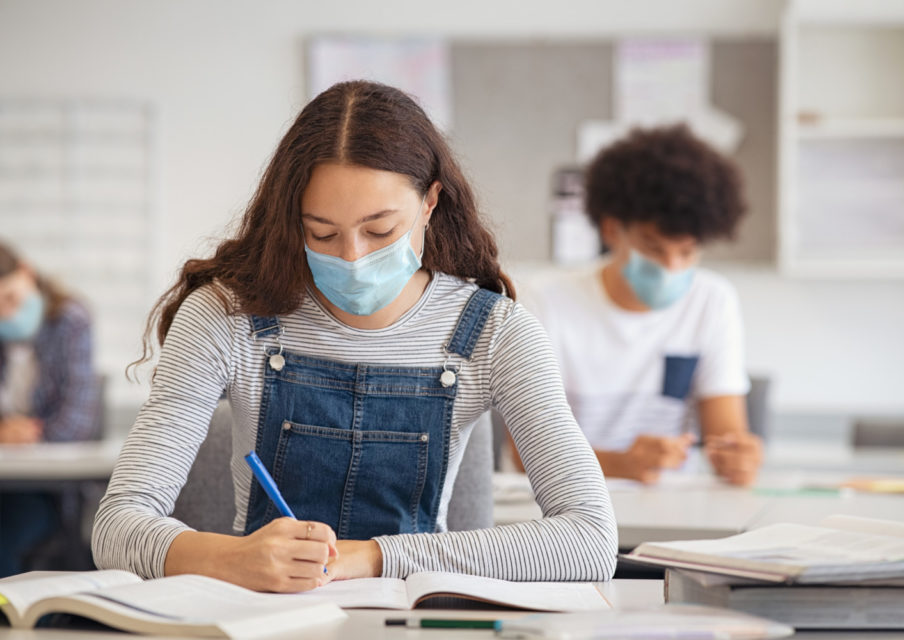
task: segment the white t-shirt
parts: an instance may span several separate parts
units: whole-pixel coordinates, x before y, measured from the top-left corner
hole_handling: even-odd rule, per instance
[[[628,311],[613,303],[602,284],[599,264],[591,270],[571,273],[534,287],[521,300],[534,311],[548,332],[562,372],[567,397],[577,420],[594,449],[618,451],[627,449],[638,435],[677,435],[690,426],[697,399],[724,395],[745,395],[750,387],[744,364],[742,323],[736,291],[724,277],[698,267],[689,292],[666,309],[643,312]]]

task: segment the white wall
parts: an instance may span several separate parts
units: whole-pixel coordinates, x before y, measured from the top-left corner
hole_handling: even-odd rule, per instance
[[[376,2],[161,0],[0,0],[0,97],[127,97],[154,101],[160,110],[161,133],[160,220],[165,241],[155,273],[161,290],[185,257],[203,252],[247,202],[261,170],[284,129],[304,102],[303,38],[327,31],[456,36],[461,38],[592,37],[635,32],[674,31],[721,34],[775,34],[781,0],[571,0],[544,2],[465,0],[439,4],[412,0]],[[805,283],[785,281],[768,270],[731,267],[730,276],[741,289],[748,326],[751,368],[776,372],[778,407],[826,410],[904,411],[904,340],[898,327],[904,326],[904,298],[900,284]]]

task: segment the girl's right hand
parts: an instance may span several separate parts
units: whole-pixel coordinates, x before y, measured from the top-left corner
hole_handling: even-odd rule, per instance
[[[336,535],[328,524],[282,517],[275,520],[247,536],[240,538],[231,551],[228,564],[240,572],[242,586],[258,591],[287,592],[307,591],[327,583],[332,577],[323,572],[328,560],[338,555],[336,548]]]
[[[165,575],[192,573],[204,575],[227,581],[252,590],[285,593],[307,591],[327,583],[333,578],[323,570],[330,558],[338,557],[335,532],[324,523],[282,517],[272,521],[249,535],[242,537],[192,531],[186,531],[178,535],[171,544],[165,562]]]

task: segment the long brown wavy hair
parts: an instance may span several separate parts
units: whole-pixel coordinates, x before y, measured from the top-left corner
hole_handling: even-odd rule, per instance
[[[515,298],[512,282],[500,269],[496,242],[481,220],[473,193],[444,138],[413,99],[397,88],[366,81],[336,83],[305,106],[278,146],[243,217],[237,236],[221,242],[212,258],[187,260],[176,283],[157,301],[150,314],[143,339],[143,356],[129,367],[149,361],[153,349],[150,338],[155,324],[157,341],[162,345],[179,307],[191,292],[214,281],[234,294],[237,308],[232,308],[228,296],[218,286],[218,294],[228,312],[270,316],[289,313],[299,307],[311,278],[305,257],[301,213],[302,196],[317,163],[336,162],[408,175],[413,188],[423,195],[435,180],[443,186],[426,232],[423,266],[431,272],[442,272],[473,281],[480,286]]]
[[[73,299],[71,295],[53,281],[33,269],[29,269],[35,279],[37,287],[46,301],[46,309],[45,314],[48,319],[57,319],[66,303]],[[10,246],[0,242],[0,278],[10,275],[27,265]]]

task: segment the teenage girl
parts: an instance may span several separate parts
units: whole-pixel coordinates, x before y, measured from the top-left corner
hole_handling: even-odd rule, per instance
[[[442,136],[411,97],[392,87],[360,81],[337,84],[307,104],[278,146],[235,237],[221,243],[212,258],[190,260],[150,317],[162,347],[150,395],[128,438],[96,518],[92,545],[98,567],[128,569],[148,578],[187,572],[212,576],[257,590],[302,591],[335,579],[376,576],[403,577],[414,571],[452,571],[513,580],[606,580],[613,575],[617,545],[615,523],[603,475],[568,406],[550,345],[538,322],[513,300],[512,285],[500,269],[495,242],[480,220],[472,191]],[[447,505],[473,421],[492,406],[502,412],[545,517],[540,520],[465,532],[446,532]],[[196,531],[169,517],[219,399],[225,391],[234,415],[232,470],[236,499],[235,537]],[[258,453],[299,520],[280,516],[242,460],[251,449]]]

